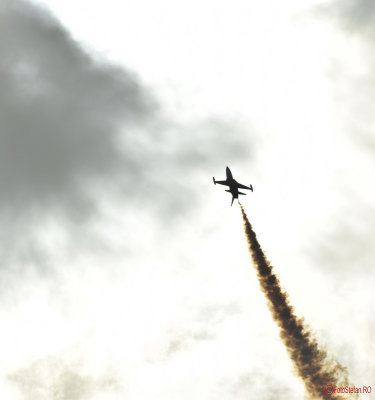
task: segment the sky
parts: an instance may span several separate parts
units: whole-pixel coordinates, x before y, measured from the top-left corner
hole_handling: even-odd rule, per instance
[[[367,0],[305,1],[152,1],[24,0],[0,0],[0,184],[1,286],[0,397],[12,400],[89,400],[260,399],[304,399],[304,385],[296,375],[268,309],[247,250],[240,208],[211,178],[224,179],[227,165],[240,183],[253,185],[254,191],[240,200],[297,314],[305,319],[321,345],[346,367],[353,386],[375,385],[374,253],[375,149],[373,101],[375,94],[374,56],[375,38],[373,2]]]

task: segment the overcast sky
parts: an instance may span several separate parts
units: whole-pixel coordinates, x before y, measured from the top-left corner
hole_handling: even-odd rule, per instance
[[[244,1],[137,1],[41,0],[36,2],[0,0],[0,185],[1,285],[0,398],[12,400],[86,400],[281,399],[296,400],[304,397],[303,384],[295,374],[259,287],[247,249],[239,207],[211,178],[224,179],[227,164],[240,183],[254,185],[254,191],[240,200],[298,315],[305,318],[321,344],[348,369],[350,380],[355,386],[372,385],[375,390],[375,325],[374,286],[375,192],[374,75],[375,11],[372,1]]]

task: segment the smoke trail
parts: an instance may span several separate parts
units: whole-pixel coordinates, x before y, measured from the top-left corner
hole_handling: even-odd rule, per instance
[[[245,230],[252,259],[256,267],[261,288],[265,295],[268,301],[268,306],[272,314],[274,320],[278,325],[280,329],[280,335],[292,360],[296,372],[302,379],[310,399],[345,399],[341,395],[336,393],[328,394],[324,393],[323,388],[327,385],[342,387],[348,385],[347,373],[345,368],[338,363],[333,357],[329,358],[325,350],[319,347],[316,340],[305,324],[302,318],[298,318],[294,313],[294,308],[290,305],[287,294],[281,288],[279,280],[273,271],[273,268],[267,259],[260,245],[243,208],[240,204]]]

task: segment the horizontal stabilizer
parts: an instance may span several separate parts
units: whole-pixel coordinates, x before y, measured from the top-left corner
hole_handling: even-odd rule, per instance
[[[246,193],[241,192],[237,192],[239,193],[237,194],[246,195]]]

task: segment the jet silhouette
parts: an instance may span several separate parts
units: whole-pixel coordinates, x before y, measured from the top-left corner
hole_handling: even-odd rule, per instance
[[[233,202],[236,197],[238,199],[239,194],[240,195],[246,195],[246,193],[239,192],[238,188],[244,189],[248,189],[252,191],[253,191],[253,189],[252,184],[248,187],[239,183],[234,179],[230,170],[229,167],[226,167],[226,173],[227,179],[223,181],[218,181],[213,178],[213,181],[216,186],[216,183],[223,185],[229,186],[229,189],[225,191],[232,193],[232,198],[231,207],[233,204]]]

